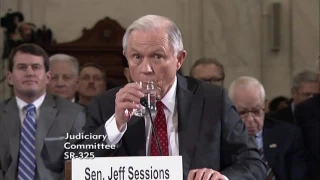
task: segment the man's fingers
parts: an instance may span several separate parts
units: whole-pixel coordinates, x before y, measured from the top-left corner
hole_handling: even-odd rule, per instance
[[[116,98],[116,102],[118,103],[125,102],[133,102],[137,104],[140,104],[140,96],[138,96],[135,94],[133,94],[129,92],[125,92],[121,94],[120,93],[119,97]]]
[[[201,180],[212,180],[212,176],[214,173],[218,173],[216,172],[215,171],[211,169],[207,169],[204,174],[203,177],[203,179]]]
[[[118,110],[122,110],[125,111],[127,109],[131,111],[132,109],[136,109],[140,108],[140,104],[136,104],[132,102],[124,102],[117,104],[117,108]]]
[[[188,180],[194,180],[195,176],[197,172],[197,169],[193,169],[195,170],[190,170],[188,174]]]
[[[224,180],[222,175],[218,172],[215,172],[212,176],[210,180]]]
[[[203,169],[199,169],[196,174],[195,180],[202,180],[204,174],[207,169],[205,168]]]
[[[224,180],[224,176],[219,173],[219,172],[212,169],[202,168],[204,169],[198,169],[190,170],[188,176],[188,180]]]

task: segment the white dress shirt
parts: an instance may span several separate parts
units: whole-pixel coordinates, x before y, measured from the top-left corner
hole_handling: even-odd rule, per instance
[[[263,136],[262,135],[263,131],[262,130],[258,132],[254,137],[255,143],[258,149],[259,150],[263,151]]]
[[[176,97],[177,81],[177,77],[176,77],[173,84],[170,89],[165,96],[161,100],[164,105],[164,112],[166,117],[167,125],[168,141],[169,155],[172,156],[179,156],[178,130],[178,119],[176,105]],[[124,134],[127,128],[126,124],[125,127],[123,131],[121,133],[118,129],[116,123],[115,117],[114,115],[110,117],[110,119],[106,122],[105,126],[106,134],[108,135],[106,140],[108,144],[116,145],[120,140]],[[149,155],[150,149],[150,144],[152,132],[151,124],[149,115],[145,117],[146,139],[146,149],[147,155]],[[155,118],[154,116],[153,119]]]
[[[22,125],[25,118],[27,112],[24,110],[22,109],[27,105],[29,104],[27,103],[18,97],[16,95],[15,99],[16,98],[17,105],[19,110],[19,114],[21,122],[21,126]],[[36,119],[39,119],[40,110],[40,106],[41,106],[44,100],[46,93],[45,93],[36,100],[32,103],[36,108],[36,115],[37,115]]]

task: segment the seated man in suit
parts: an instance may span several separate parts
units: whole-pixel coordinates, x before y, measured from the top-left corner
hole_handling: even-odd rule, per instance
[[[320,175],[320,96],[319,94],[303,102],[296,107],[295,115],[298,125],[302,128],[303,136],[304,134],[304,139],[308,153],[308,179],[319,179]],[[318,71],[318,80],[320,85],[320,56],[317,63]],[[320,88],[319,91],[320,93]]]
[[[257,79],[250,77],[244,76],[236,79],[229,87],[229,97],[234,104],[240,116],[245,123],[247,127],[249,135],[254,138],[254,140],[257,146],[268,165],[267,169],[268,173],[268,179],[274,178],[278,180],[299,179],[306,179],[306,154],[301,133],[299,128],[291,124],[283,122],[265,118],[265,114],[264,110],[265,106],[265,91],[261,83]]]
[[[50,80],[47,87],[48,91],[49,92],[53,94],[64,98],[73,102],[76,102],[76,93],[78,81],[79,68],[79,64],[78,60],[74,57],[66,54],[55,54],[49,58],[50,64],[51,79]]]
[[[157,83],[157,115],[154,119],[158,134],[168,134],[160,140],[161,148],[166,156],[174,156],[181,155],[183,160],[183,179],[201,179],[205,180],[212,179],[262,179],[266,177],[265,167],[257,149],[249,141],[245,126],[239,117],[224,91],[221,87],[191,78],[186,78],[176,73],[185,61],[186,52],[183,48],[182,36],[178,28],[169,18],[153,15],[148,15],[138,19],[128,27],[123,39],[123,52],[128,60],[130,73],[133,80],[146,82],[151,80]],[[123,87],[110,90],[98,97],[93,98],[88,108],[88,117],[85,129],[87,133],[109,136],[106,141],[101,140],[95,142],[117,145],[116,150],[95,150],[95,156],[144,156],[148,155],[155,156],[159,155],[154,137],[150,131],[150,116],[142,117],[132,116],[133,109],[140,107],[140,98],[144,96],[139,85],[135,83],[129,83]],[[93,143],[89,140],[84,143]]]
[[[223,87],[224,86],[224,82],[225,74],[223,65],[216,59],[212,58],[199,58],[192,66],[190,72],[190,76],[200,80],[207,81],[205,82],[216,84]]]
[[[85,115],[81,106],[61,98],[46,93],[46,86],[50,79],[48,54],[40,47],[34,44],[24,44],[17,47],[9,58],[9,70],[7,74],[7,80],[13,87],[15,96],[0,103],[0,179],[10,180],[17,179],[41,179],[54,180],[63,179],[64,175],[63,171],[64,167],[64,154],[65,150],[64,146],[65,142],[76,143],[75,140],[70,140],[64,136],[68,134],[79,134],[85,123]]]
[[[292,82],[292,86],[291,90],[292,96],[293,98],[288,107],[276,112],[267,114],[269,116],[276,119],[294,124],[296,124],[296,121],[294,117],[295,106],[304,101],[312,97],[316,94],[318,93],[319,87],[318,81],[316,73],[311,71],[305,70],[295,75]]]

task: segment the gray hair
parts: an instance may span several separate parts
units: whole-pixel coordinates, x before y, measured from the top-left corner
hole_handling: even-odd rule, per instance
[[[266,98],[265,90],[262,84],[256,79],[252,77],[247,76],[243,76],[238,78],[232,82],[229,88],[228,93],[229,98],[233,101],[233,96],[235,91],[237,87],[248,89],[251,88],[258,87],[260,91],[261,100],[264,101]]]
[[[223,81],[225,77],[225,75],[224,68],[222,64],[216,59],[214,58],[210,58],[205,57],[198,59],[192,66],[190,70],[190,74],[193,78],[194,74],[194,72],[193,72],[196,67],[200,65],[214,64],[216,66],[220,69],[220,75]]]
[[[50,64],[52,64],[52,63],[57,61],[62,62],[71,62],[73,67],[74,74],[77,76],[79,72],[79,64],[78,60],[74,57],[66,54],[56,54],[49,57]]]
[[[305,70],[297,74],[293,77],[292,84],[292,88],[296,88],[295,89],[299,88],[302,83],[318,83],[318,78],[316,73],[308,70]]]
[[[159,30],[164,27],[164,24],[166,27],[169,40],[170,41],[174,51],[174,55],[183,50],[183,43],[182,36],[180,31],[174,22],[168,18],[156,15],[147,15],[142,17],[135,21],[127,28],[123,38],[122,44],[124,52],[126,50],[127,46],[128,39],[131,33],[136,30],[147,31],[154,31]]]

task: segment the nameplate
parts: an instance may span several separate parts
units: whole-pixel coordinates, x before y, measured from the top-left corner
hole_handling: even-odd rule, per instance
[[[90,180],[134,180],[138,179],[143,180],[183,180],[182,160],[182,156],[142,156],[140,157],[97,157],[93,159],[72,159],[72,180],[77,180],[81,179]]]

